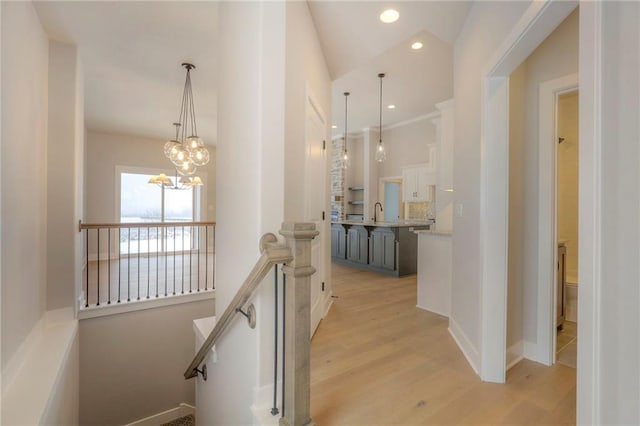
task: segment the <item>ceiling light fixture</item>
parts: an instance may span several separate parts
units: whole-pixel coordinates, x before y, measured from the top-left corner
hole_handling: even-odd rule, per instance
[[[418,41],[412,44],[411,47],[414,50],[418,50],[422,48],[423,47],[423,43]]]
[[[399,13],[397,10],[391,9],[387,9],[381,13],[379,17],[382,22],[385,23],[392,23],[398,20],[399,18]]]
[[[344,92],[345,102],[345,110],[344,133],[343,138],[344,142],[342,160],[342,168],[347,169],[350,164],[350,160],[348,154],[347,144],[348,140],[348,125],[347,127],[348,119],[348,96],[351,94],[348,92]]]
[[[386,108],[390,109],[394,109],[397,107],[393,104],[391,104]]]
[[[191,187],[204,185],[202,180],[195,175],[198,166],[203,166],[209,163],[210,157],[209,151],[205,148],[204,141],[197,135],[197,129],[190,71],[196,67],[190,63],[182,63],[183,68],[187,69],[180,113],[178,122],[174,123],[175,129],[175,138],[165,143],[164,148],[165,155],[174,165],[176,172],[175,182],[163,174],[151,177],[149,183],[161,185],[169,189],[187,189]]]
[[[331,125],[332,129],[337,129],[337,125],[332,125],[332,127]]]
[[[386,157],[386,153],[384,145],[382,139],[382,130],[383,132],[382,123],[382,108],[383,102],[382,93],[383,85],[382,80],[386,75],[383,73],[379,73],[378,76],[380,80],[380,96],[379,113],[380,111],[379,118],[379,142],[376,150],[375,157],[376,161],[381,162],[385,161]]]

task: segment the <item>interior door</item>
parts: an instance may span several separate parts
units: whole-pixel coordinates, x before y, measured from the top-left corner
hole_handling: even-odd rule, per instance
[[[325,137],[325,123],[324,116],[312,99],[308,96],[306,111],[305,175],[305,221],[315,223],[319,234],[312,242],[311,261],[316,271],[311,277],[311,335],[312,337],[324,314],[325,307],[324,294],[325,236],[324,214],[326,193],[325,186],[326,172]]]

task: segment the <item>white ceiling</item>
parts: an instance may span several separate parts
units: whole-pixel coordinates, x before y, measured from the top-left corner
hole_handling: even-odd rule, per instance
[[[166,139],[173,135],[172,123],[177,120],[186,71],[179,65],[186,60],[197,65],[192,75],[198,130],[207,143],[216,144],[216,82],[218,2],[146,1],[73,2],[43,1],[35,4],[43,26],[52,39],[77,44],[84,70],[86,126],[91,130]],[[384,109],[384,124],[388,125],[430,112],[434,104],[452,96],[452,46],[464,22],[470,3],[457,1],[352,1],[309,1],[310,9],[334,83],[333,116],[337,134],[343,131],[345,89],[352,93],[349,100],[349,128],[354,130],[378,125],[378,72],[385,72],[384,87],[385,104],[393,102],[398,106],[395,110]],[[378,18],[380,11],[391,5],[400,12],[400,19],[394,24],[382,24]],[[420,38],[426,45],[421,51],[410,50],[409,43]]]
[[[358,132],[367,127],[378,127],[380,86],[378,75],[381,71],[386,74],[383,80],[383,127],[423,115],[434,110],[434,104],[451,98],[453,93],[453,54],[451,45],[424,31],[393,47],[371,60],[366,64],[342,76],[333,82],[332,96],[333,124],[339,126],[333,130],[333,135],[344,134],[344,92],[350,92],[348,99],[348,133]],[[423,41],[424,47],[419,50],[412,50],[410,46],[413,40]],[[396,105],[396,109],[387,109],[388,104]]]
[[[339,127],[333,130],[334,136],[344,132],[344,92],[349,90],[349,132],[356,132],[368,127],[377,127],[379,120],[379,85],[378,72],[386,73],[383,83],[383,125],[390,125],[417,117],[433,111],[435,103],[445,100],[453,96],[453,45],[465,21],[471,1],[310,1],[309,5],[333,81],[333,96],[332,111],[333,123]],[[401,14],[396,23],[386,24],[379,20],[380,13],[391,6]],[[409,47],[413,41],[421,41],[425,46],[420,50],[414,51]],[[385,106],[392,103],[396,105],[396,109],[390,110]]]
[[[207,143],[216,143],[216,74],[217,14],[218,6],[216,2],[66,2],[46,1],[36,3],[36,10],[45,29],[51,38],[77,45],[85,73],[85,111],[87,128],[93,130],[163,139],[174,137],[172,122],[177,121],[186,74],[181,62],[193,62],[197,68],[191,72],[198,132]]]

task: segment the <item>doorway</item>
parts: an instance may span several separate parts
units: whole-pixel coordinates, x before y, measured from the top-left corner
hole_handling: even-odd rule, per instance
[[[312,240],[311,257],[311,263],[316,272],[311,276],[310,301],[311,305],[310,320],[310,328],[311,338],[325,314],[327,301],[325,283],[326,261],[326,249],[327,239],[325,233],[326,197],[325,186],[327,170],[326,141],[326,122],[324,113],[308,88],[306,111],[305,136],[305,189],[304,220],[315,224],[318,236]]]
[[[555,222],[556,226],[556,237],[558,249],[556,268],[555,292],[556,296],[556,321],[555,325],[556,335],[555,361],[576,369],[577,355],[577,309],[578,287],[578,217],[579,141],[578,104],[579,94],[576,88],[556,94],[555,100],[556,122],[556,182],[555,186],[556,200]]]
[[[485,381],[504,383],[506,379],[507,355],[507,284],[509,205],[509,170],[509,75],[575,10],[576,4],[567,2],[533,2],[526,12],[484,69],[482,75],[482,103],[481,170],[480,238],[481,292],[480,331],[479,369],[481,378]],[[541,345],[527,345],[523,344],[523,353],[538,352]],[[541,341],[541,333],[536,333],[536,343]],[[545,335],[552,334],[549,325]],[[538,291],[544,293],[543,286],[538,286]]]

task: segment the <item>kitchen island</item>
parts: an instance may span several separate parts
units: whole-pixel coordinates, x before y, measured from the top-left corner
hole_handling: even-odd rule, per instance
[[[332,221],[331,254],[334,261],[363,269],[375,271],[394,276],[402,276],[417,273],[417,237],[414,231],[421,230],[428,230],[433,223],[429,221],[379,222],[367,221],[347,221]]]

